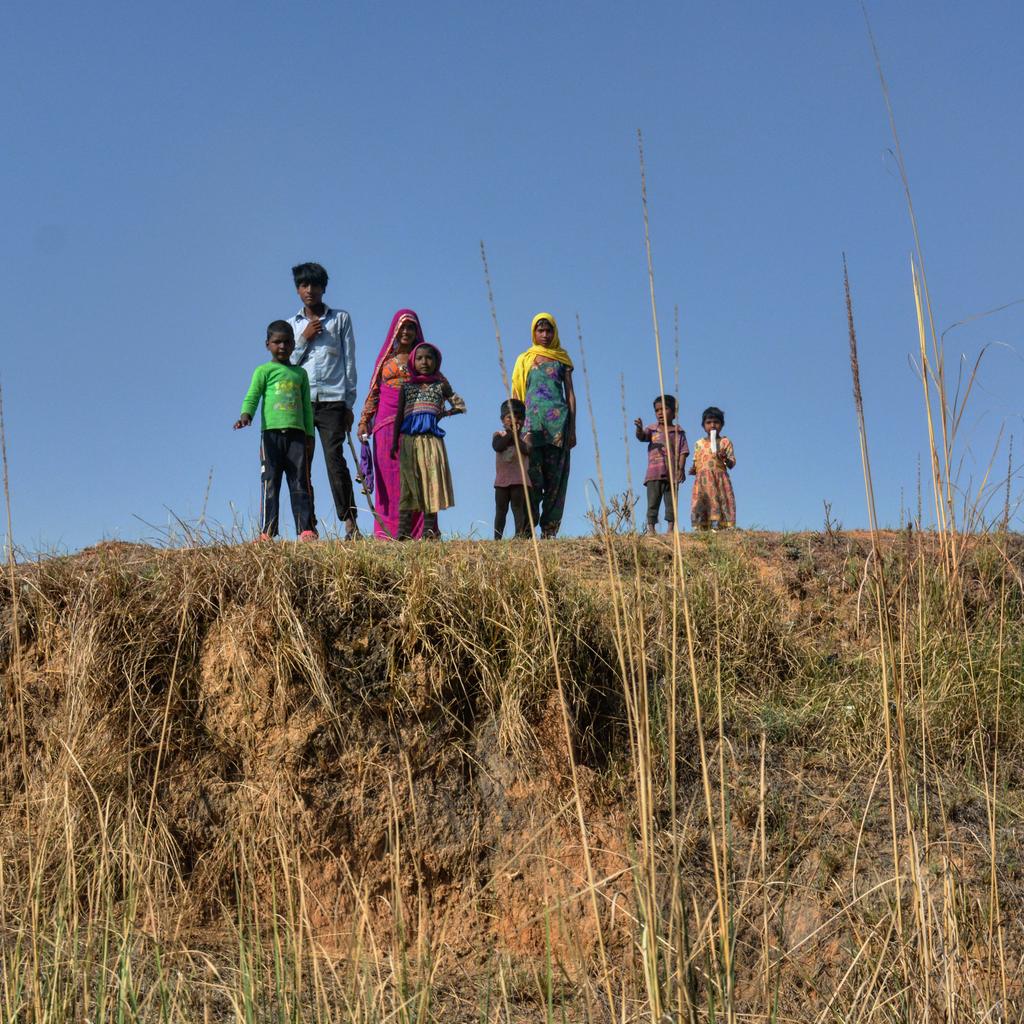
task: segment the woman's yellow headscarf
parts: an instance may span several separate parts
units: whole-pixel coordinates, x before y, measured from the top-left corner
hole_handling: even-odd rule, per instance
[[[570,369],[574,368],[572,360],[561,346],[557,323],[554,317],[549,312],[540,312],[534,316],[531,325],[531,347],[518,357],[514,366],[511,385],[512,397],[525,401],[525,396],[528,373],[533,366],[536,356],[542,356],[557,360]],[[550,346],[537,345],[534,341],[534,331],[538,322],[543,319],[549,321],[553,327],[554,336]]]

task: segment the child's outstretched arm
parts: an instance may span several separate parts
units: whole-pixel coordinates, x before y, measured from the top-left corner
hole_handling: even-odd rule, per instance
[[[253,373],[249,387],[242,404],[240,418],[233,424],[233,429],[237,430],[248,426],[252,421],[253,415],[258,407],[260,401],[264,396],[266,384],[266,364],[260,364]]]
[[[650,434],[645,427],[641,418],[637,417],[634,422],[635,426],[636,438],[639,441],[650,441]]]

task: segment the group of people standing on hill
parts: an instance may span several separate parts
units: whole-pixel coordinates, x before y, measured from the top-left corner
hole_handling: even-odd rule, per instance
[[[355,341],[350,315],[323,302],[329,275],[318,263],[303,263],[291,269],[302,309],[287,320],[275,320],[267,327],[266,347],[272,358],[254,371],[235,429],[247,427],[262,402],[260,540],[271,540],[278,532],[281,481],[286,477],[299,540],[318,539],[310,467],[319,433],[336,512],[348,539],[359,536],[354,489],[344,450],[355,420],[356,384]],[[440,420],[466,412],[466,404],[441,371],[441,349],[426,340],[417,314],[408,308],[396,312],[375,364],[356,430],[362,445],[358,479],[373,498],[374,536],[383,539],[439,538],[438,512],[454,505],[454,488]],[[502,427],[491,439],[496,458],[494,538],[502,538],[511,507],[516,537],[528,537],[538,525],[544,539],[557,536],[564,513],[572,450],[576,444],[576,410],[572,360],[561,345],[555,316],[543,311],[532,318],[530,347],[516,358],[511,381],[511,397],[499,405]],[[636,437],[648,444],[647,493],[647,531],[654,532],[662,503],[670,530],[674,528],[677,494],[689,452],[684,431],[675,425],[676,399],[666,394],[655,399],[655,424],[636,421]],[[708,436],[696,443],[691,474],[696,476],[690,516],[695,528],[723,529],[735,524],[735,503],[728,471],[736,463],[731,442],[721,435],[725,414],[710,407],[701,419]]]

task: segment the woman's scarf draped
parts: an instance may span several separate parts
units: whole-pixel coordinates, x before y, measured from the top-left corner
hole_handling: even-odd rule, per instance
[[[442,357],[440,350],[434,344],[421,341],[409,352],[408,365],[410,373],[409,382],[419,384],[428,383],[443,379],[440,369]],[[418,349],[424,346],[430,348],[436,355],[436,365],[433,373],[428,375],[417,374],[415,368],[415,357]]]
[[[527,378],[537,356],[542,356],[556,360],[572,370],[573,363],[567,352],[561,346],[557,323],[554,317],[549,312],[540,312],[534,316],[531,325],[531,346],[517,358],[513,371],[511,385],[512,397],[525,401]],[[549,321],[553,329],[553,338],[550,346],[543,346],[533,342],[536,325],[542,319]]]
[[[369,384],[369,390],[380,384],[380,375],[385,363],[393,354],[397,343],[398,333],[403,323],[410,322],[414,324],[416,331],[416,344],[424,343],[424,337],[421,325],[417,315],[412,309],[400,309],[394,315],[385,341],[376,360]]]

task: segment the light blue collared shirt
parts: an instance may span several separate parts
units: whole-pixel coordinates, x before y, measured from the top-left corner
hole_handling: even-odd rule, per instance
[[[333,309],[325,304],[325,310],[321,319],[322,331],[309,343],[301,336],[309,321],[302,310],[288,320],[294,331],[296,345],[291,358],[292,364],[303,366],[309,378],[311,401],[343,401],[350,410],[355,408],[357,378],[354,333],[350,316],[346,311]]]

